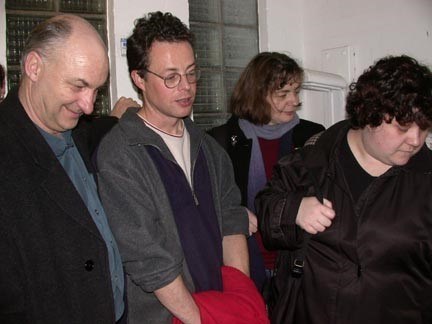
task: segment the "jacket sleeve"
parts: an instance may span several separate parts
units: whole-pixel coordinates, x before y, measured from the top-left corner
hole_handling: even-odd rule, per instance
[[[214,183],[214,194],[215,207],[220,218],[221,226],[222,236],[241,234],[248,235],[248,217],[245,207],[241,206],[241,196],[240,191],[235,182],[233,167],[230,159],[226,151],[216,143],[216,141],[208,135],[206,135],[206,147],[208,154],[212,157],[208,161],[210,175]]]
[[[303,239],[303,231],[295,223],[298,211],[302,198],[314,195],[314,187],[307,169],[304,165],[303,160],[303,153],[310,148],[304,148],[282,158],[275,167],[272,179],[258,195],[255,201],[259,226],[265,247],[270,250],[279,249],[294,249],[299,248]]]

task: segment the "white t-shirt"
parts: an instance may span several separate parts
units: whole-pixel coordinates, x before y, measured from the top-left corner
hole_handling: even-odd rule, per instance
[[[167,133],[162,131],[148,122],[144,119],[143,119],[146,125],[160,135],[174,157],[177,163],[183,171],[190,185],[191,185],[191,170],[190,147],[190,136],[185,126],[182,136],[171,135]]]

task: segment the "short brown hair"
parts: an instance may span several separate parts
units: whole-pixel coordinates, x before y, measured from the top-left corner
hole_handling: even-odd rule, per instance
[[[303,69],[298,65],[296,61],[283,53],[273,52],[263,52],[256,55],[248,64],[242,73],[234,89],[230,102],[230,112],[240,118],[245,119],[254,124],[261,125],[270,123],[271,117],[271,107],[266,98],[268,94],[284,87],[286,84],[294,82],[302,83],[303,79]]]

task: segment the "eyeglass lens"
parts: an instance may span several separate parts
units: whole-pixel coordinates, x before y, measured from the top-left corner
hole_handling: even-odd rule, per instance
[[[169,88],[173,88],[177,86],[181,81],[182,75],[178,73],[174,73],[164,78],[165,85]],[[184,74],[189,84],[190,83],[196,83],[199,79],[200,75],[200,71],[199,70],[195,70]]]

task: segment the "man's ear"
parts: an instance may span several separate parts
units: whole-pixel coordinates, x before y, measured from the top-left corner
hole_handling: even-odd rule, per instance
[[[145,91],[145,82],[143,78],[143,77],[140,76],[137,70],[133,70],[131,73],[131,77],[134,83],[137,88],[143,91]]]
[[[44,63],[41,56],[36,52],[32,51],[27,54],[27,55],[25,59],[24,66],[24,72],[27,76],[27,77],[33,81],[37,81],[40,75]]]

